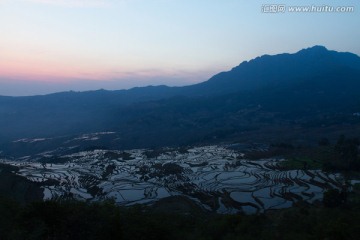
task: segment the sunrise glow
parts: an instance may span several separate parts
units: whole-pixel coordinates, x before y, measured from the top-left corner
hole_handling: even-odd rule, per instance
[[[66,86],[45,90],[40,93],[70,90],[90,90],[86,81],[98,81],[97,87],[104,81],[104,89],[108,87],[105,83],[111,81],[113,89],[128,88],[138,86],[164,84],[172,86],[187,85],[204,81],[218,72],[228,70],[245,60],[264,54],[283,52],[293,52],[304,47],[320,44],[341,51],[351,51],[360,55],[358,22],[359,18],[358,8],[360,4],[356,1],[346,1],[346,5],[355,7],[354,13],[340,14],[334,19],[332,14],[312,14],[300,13],[266,14],[262,12],[262,6],[268,1],[256,1],[234,0],[224,1],[216,0],[200,1],[180,0],[117,0],[1,0],[0,8],[0,95],[24,95],[22,83],[55,83],[59,86],[66,82]],[[72,87],[71,82],[84,81],[82,86]],[[297,0],[291,4],[309,4],[313,2]],[[344,4],[344,1],[331,1],[335,4]],[[9,84],[13,85],[12,91],[6,90]],[[39,94],[34,86],[33,94]],[[317,30],[321,25],[321,35]],[[341,46],[337,43],[341,37]]]

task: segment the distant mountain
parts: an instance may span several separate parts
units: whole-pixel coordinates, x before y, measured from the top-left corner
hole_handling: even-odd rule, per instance
[[[272,56],[268,55],[263,55],[252,60],[243,62],[238,66],[227,72],[223,72],[216,75],[207,81],[193,86],[188,87],[193,91],[197,90],[207,95],[212,94],[221,94],[245,90],[254,90],[264,88],[274,87],[294,84],[298,82],[313,78],[317,76],[327,76],[334,73],[350,71],[351,72],[360,70],[360,57],[354,54],[331,51],[322,46],[315,46],[311,48],[304,49],[294,54],[281,54]]]
[[[320,45],[293,54],[265,55],[243,63],[229,71],[220,73],[203,83],[184,87],[154,86],[115,91],[66,92],[34,97],[0,97],[0,150],[7,154],[21,151],[25,154],[44,151],[53,148],[64,146],[68,148],[77,147],[94,147],[121,148],[154,147],[168,145],[181,145],[219,141],[235,141],[239,140],[258,141],[276,141],[292,139],[305,142],[324,136],[334,136],[342,133],[355,135],[360,134],[360,119],[355,113],[360,112],[360,57],[354,54],[330,51]],[[81,140],[81,135],[98,132],[116,132],[106,139],[99,137],[95,141]],[[14,141],[22,138],[53,139],[45,141]]]
[[[204,96],[219,95],[246,90],[254,90],[260,88],[276,86],[280,84],[292,84],[297,81],[332,72],[351,70],[349,71],[360,70],[360,57],[352,53],[344,52],[329,51],[323,46],[314,46],[292,54],[287,53],[275,55],[263,55],[252,60],[243,62],[229,71],[219,73],[212,77],[207,81],[198,84],[182,87],[168,87],[163,85],[159,86],[137,87],[127,90],[118,90],[112,91],[102,90],[82,92],[62,92],[43,96],[27,97],[16,97],[23,100],[38,99],[43,100],[43,97],[55,101],[69,101],[78,100],[86,102],[91,101],[96,98],[97,102],[113,102],[117,104],[127,104],[133,102],[155,100],[176,96]],[[12,98],[0,96],[1,101]]]

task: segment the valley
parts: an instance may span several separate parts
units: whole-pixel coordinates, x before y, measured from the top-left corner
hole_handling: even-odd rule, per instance
[[[216,213],[261,213],[269,210],[308,205],[321,206],[324,194],[333,190],[343,192],[346,181],[360,177],[351,178],[342,174],[360,171],[359,144],[360,120],[359,116],[360,58],[356,54],[329,50],[322,46],[313,46],[291,54],[264,55],[242,63],[228,71],[218,73],[205,82],[181,87],[153,86],[114,91],[102,90],[83,92],[63,92],[39,96],[17,97],[0,96],[0,158],[7,171],[3,178],[13,180],[13,185],[3,184],[2,190],[6,196],[13,189],[22,202],[39,197],[39,190],[43,200],[74,199],[90,202],[99,202],[110,199],[122,206],[132,206],[138,204],[152,206],[167,199],[185,198],[204,211]]]

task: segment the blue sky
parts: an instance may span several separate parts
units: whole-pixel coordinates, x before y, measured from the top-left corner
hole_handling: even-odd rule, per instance
[[[234,0],[0,0],[0,95],[28,95],[41,94],[67,90],[120,89],[138,86],[165,84],[171,86],[188,85],[206,80],[218,72],[228,70],[242,62],[264,54],[290,53],[315,45],[323,45],[332,50],[353,52],[360,55],[360,22],[360,1],[334,0],[321,1],[295,0],[284,1]],[[262,6],[269,3],[274,4],[286,3],[287,6],[325,5],[334,6],[354,6],[354,13],[261,13]]]

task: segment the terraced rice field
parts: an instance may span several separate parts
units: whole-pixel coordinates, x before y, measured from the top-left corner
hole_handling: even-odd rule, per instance
[[[204,209],[221,213],[233,213],[241,211],[248,213],[260,212],[269,209],[287,208],[297,201],[305,201],[312,203],[317,200],[321,200],[324,191],[329,188],[340,188],[343,181],[340,175],[332,174],[327,174],[319,170],[299,170],[283,171],[278,166],[280,159],[267,159],[252,161],[239,158],[243,154],[222,146],[206,146],[189,149],[184,154],[172,149],[153,158],[148,158],[145,150],[114,151],[102,150],[87,151],[61,157],[61,163],[41,163],[28,161],[11,161],[1,160],[5,163],[20,167],[18,174],[36,182],[42,182],[44,190],[44,199],[73,197],[79,199],[90,201],[97,201],[112,197],[119,205],[146,204],[151,204],[163,198],[176,195],[183,195],[191,199]]]

